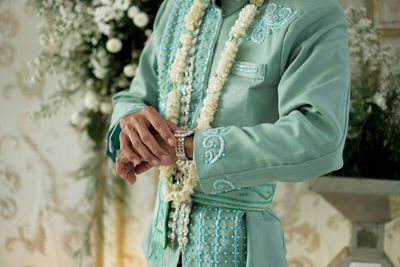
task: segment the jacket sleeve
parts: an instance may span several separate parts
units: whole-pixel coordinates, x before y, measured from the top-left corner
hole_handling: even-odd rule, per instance
[[[348,123],[350,84],[350,74],[346,20],[340,5],[325,1],[325,3],[307,11],[293,22],[288,28],[282,43],[281,62],[280,68],[281,78],[278,87],[278,103],[279,119],[274,123],[264,123],[249,127],[228,126],[196,132],[194,138],[194,158],[201,190],[207,194],[280,181],[289,182],[297,182],[317,177],[341,168],[343,164],[342,155]]]
[[[165,11],[168,0],[164,0],[160,6],[155,19],[153,28],[153,32],[148,42],[143,49],[139,59],[137,74],[131,82],[129,89],[116,93],[112,98],[113,112],[111,116],[111,122],[106,137],[106,153],[115,163],[115,159],[120,146],[119,139],[120,130],[119,120],[124,116],[130,113],[141,110],[145,106],[149,105],[158,109],[157,68],[157,57],[159,46],[165,25]]]

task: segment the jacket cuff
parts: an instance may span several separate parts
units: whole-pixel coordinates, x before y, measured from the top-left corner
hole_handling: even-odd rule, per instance
[[[124,105],[118,105],[115,107],[111,121],[110,127],[107,133],[105,143],[106,141],[106,153],[114,162],[119,152],[120,147],[119,136],[121,129],[119,123],[120,119],[125,116],[131,113],[139,111],[146,106],[143,104],[126,104]]]
[[[225,136],[227,132],[227,128],[223,127],[216,128],[198,131],[195,132],[193,143],[193,159],[195,163],[199,180],[199,184],[203,192],[207,194],[214,194],[226,192],[233,190],[240,189],[240,187],[236,186],[231,182],[222,176],[215,179],[210,184],[210,180],[204,181],[203,177],[207,177],[210,173],[218,173],[222,172],[224,163],[229,164],[227,160],[227,155],[225,152]]]

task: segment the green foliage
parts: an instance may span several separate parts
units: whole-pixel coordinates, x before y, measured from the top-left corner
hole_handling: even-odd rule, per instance
[[[37,57],[30,62],[30,66],[36,70],[32,80],[43,79],[47,74],[57,77],[59,87],[54,90],[32,115],[35,119],[49,118],[55,115],[68,103],[72,102],[73,96],[83,96],[83,106],[71,115],[71,123],[74,128],[88,138],[87,147],[83,148],[86,153],[83,163],[76,174],[77,180],[85,180],[86,189],[80,204],[87,206],[88,221],[82,222],[82,242],[79,249],[74,253],[79,266],[92,257],[93,233],[104,240],[103,218],[111,208],[110,204],[120,201],[123,205],[128,205],[125,198],[127,194],[125,184],[116,173],[105,153],[105,139],[111,115],[111,98],[117,92],[128,89],[132,78],[130,72],[124,72],[124,68],[129,66],[131,70],[138,64],[139,58],[153,27],[153,22],[161,0],[136,0],[128,1],[129,6],[119,6],[115,1],[83,0],[76,1],[68,0],[28,0],[28,4],[32,7],[35,14],[45,20],[38,26],[39,41],[45,48]],[[142,27],[130,17],[128,7],[136,6],[137,10],[148,16],[149,23]],[[112,40],[119,40],[123,47],[118,51],[108,48],[106,43]],[[112,15],[112,19],[108,19],[104,9]]]
[[[331,173],[331,175],[354,177],[393,179],[400,179],[400,65],[400,48],[395,49],[389,46],[383,46],[380,41],[380,33],[372,27],[371,22],[367,19],[365,9],[357,10],[349,7],[346,12],[349,28],[349,44],[352,67],[351,90],[351,104],[349,118],[349,127],[343,155],[344,165],[342,169]]]

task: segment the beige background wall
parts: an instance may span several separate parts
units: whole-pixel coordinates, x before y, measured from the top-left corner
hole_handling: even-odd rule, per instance
[[[83,193],[84,184],[73,179],[73,171],[79,167],[85,153],[81,148],[84,141],[68,124],[69,115],[74,110],[74,106],[68,106],[62,109],[58,115],[51,120],[32,121],[27,118],[27,114],[38,107],[39,103],[57,87],[54,78],[39,84],[28,84],[29,72],[26,66],[27,61],[33,58],[40,50],[37,40],[36,28],[39,20],[33,17],[25,5],[25,1],[5,2],[0,0],[0,179],[0,267],[47,267],[54,266],[63,267],[80,266],[74,263],[72,252],[77,246],[80,236],[79,228],[86,218],[80,200]],[[350,233],[350,222],[316,194],[308,190],[306,182],[296,184],[279,184],[273,207],[282,220],[285,230],[290,267],[322,267],[327,265],[335,255],[349,243]],[[141,176],[138,183],[130,188],[132,198],[129,202],[131,207],[126,218],[127,228],[125,239],[125,266],[141,266],[143,262],[140,247],[140,239],[151,215],[154,190],[154,178],[149,172]],[[396,267],[400,267],[400,218],[386,225],[385,249]],[[113,221],[111,217],[106,223],[106,266],[115,266]],[[353,6],[366,6],[365,0],[353,0]],[[384,41],[399,44],[400,38],[391,38]],[[78,107],[81,101],[77,100],[74,105]]]

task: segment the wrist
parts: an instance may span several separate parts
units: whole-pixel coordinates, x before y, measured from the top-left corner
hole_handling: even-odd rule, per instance
[[[194,135],[191,135],[185,138],[185,153],[188,158],[192,160],[193,158],[193,145]]]

